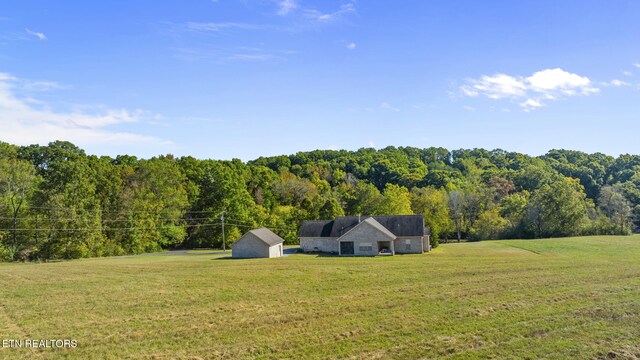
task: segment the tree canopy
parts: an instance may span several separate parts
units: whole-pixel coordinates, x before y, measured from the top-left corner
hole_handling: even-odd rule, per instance
[[[72,258],[140,253],[170,248],[222,247],[221,215],[225,216],[225,239],[227,247],[250,228],[268,226],[291,244],[297,243],[297,229],[303,220],[328,219],[343,215],[421,214],[430,228],[433,246],[443,239],[469,240],[550,237],[592,234],[629,234],[640,225],[640,155],[611,156],[566,150],[552,150],[539,158],[502,150],[389,147],[382,149],[363,148],[356,151],[322,150],[260,158],[247,162],[196,159],[188,156],[177,158],[169,154],[148,159],[123,154],[114,158],[89,155],[70,142],[56,141],[47,145],[16,146],[0,142],[0,260]]]

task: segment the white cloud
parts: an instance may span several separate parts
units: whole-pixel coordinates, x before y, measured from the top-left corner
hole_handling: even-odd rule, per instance
[[[317,10],[313,9],[306,9],[304,12],[304,16],[310,19],[315,20],[321,22],[330,22],[335,21],[341,18],[345,15],[349,13],[355,12],[355,6],[353,3],[349,3],[340,6],[339,10],[331,13],[323,13]]]
[[[485,75],[478,79],[470,79],[460,89],[465,96],[474,97],[482,95],[494,100],[503,99],[523,99],[519,104],[526,112],[544,106],[546,101],[556,100],[572,96],[586,96],[599,92],[599,89],[593,86],[590,78],[565,71],[559,68],[538,71],[528,77],[514,76],[499,73],[491,76]]]
[[[640,68],[640,63],[635,63],[632,65],[636,67],[636,68]]]
[[[226,29],[230,29],[237,28],[235,29],[253,30],[261,28],[258,25],[243,23],[225,22],[221,23],[208,22],[204,23],[200,22],[187,22],[186,25],[187,29],[195,31],[218,32]]]
[[[613,86],[617,87],[624,86],[630,86],[631,84],[627,82],[617,79],[613,79],[615,80],[611,80],[609,83],[605,83],[604,85],[609,86]]]
[[[206,61],[211,61],[219,64],[231,62],[249,62],[272,61],[277,61],[285,59],[290,56],[297,54],[298,52],[294,50],[282,49],[265,49],[258,47],[236,47],[232,49],[222,49],[218,47],[210,46],[204,46],[201,47],[173,48],[174,56],[178,59],[189,62]]]
[[[633,73],[628,71],[623,71],[623,75],[627,76],[628,77],[633,76]]]
[[[492,99],[499,99],[514,96],[523,96],[526,90],[526,85],[521,81],[514,77],[503,74],[496,74],[492,76],[484,76],[479,80],[471,80],[470,85],[462,87],[462,91],[468,96],[478,96],[479,94],[483,94]]]
[[[47,91],[63,89],[67,88],[67,87],[56,82],[46,81],[22,81],[22,87],[27,91],[36,91],[40,92]]]
[[[25,28],[26,33],[30,35],[32,35],[36,37],[40,40],[47,40],[47,38],[44,33],[40,32],[30,31],[32,30],[26,29]]]
[[[274,59],[274,56],[270,54],[262,53],[253,53],[255,54],[247,53],[244,53],[240,54],[234,54],[228,57],[228,60],[247,61],[255,61],[253,62],[262,61],[266,61]]]
[[[527,99],[527,100],[519,104],[527,112],[543,106],[544,106],[540,101],[533,99]]]
[[[3,82],[16,80],[16,78],[11,75],[7,73],[4,73],[0,72],[0,82]]]
[[[278,9],[277,14],[281,16],[284,16],[288,14],[297,8],[298,8],[298,4],[293,0],[282,0],[278,2]]]
[[[257,24],[238,22],[200,22],[194,21],[181,23],[163,22],[163,31],[172,35],[188,32],[215,33],[232,30],[256,30],[285,31],[304,29],[310,25],[333,23],[343,18],[348,14],[356,11],[355,0],[342,5],[336,11],[330,12],[322,12],[316,9],[304,6],[297,0],[267,0],[272,5],[276,5],[276,13],[280,16],[288,16],[295,15],[295,19],[302,18],[308,20],[283,26],[264,24]]]
[[[471,97],[477,97],[479,94],[480,93],[472,88],[474,87],[468,86],[462,86],[461,89],[464,95]],[[455,95],[452,93],[449,95],[453,97]]]
[[[104,144],[114,145],[121,144],[170,144],[154,137],[119,131],[112,131],[109,127],[117,125],[137,122],[149,114],[140,110],[132,111],[121,109],[113,109],[92,107],[90,111],[72,110],[63,112],[51,110],[48,106],[35,107],[33,103],[42,103],[37,101],[31,101],[19,96],[20,89],[16,85],[22,84],[19,80],[7,73],[0,73],[0,118],[2,122],[0,129],[0,140],[20,145],[25,145],[37,143],[42,144],[57,140],[67,140],[81,146]]]
[[[346,48],[350,50],[353,50],[358,46],[354,43],[352,42],[348,44],[347,43]]]
[[[548,69],[537,72],[525,79],[534,91],[541,92],[558,91],[573,95],[577,91],[581,91],[584,93],[588,93],[594,90],[590,86],[590,82],[589,78],[570,73],[558,68],[553,69]]]
[[[387,102],[383,102],[380,104],[380,108],[387,110],[390,110],[396,112],[400,112],[400,109],[394,107],[388,103]]]

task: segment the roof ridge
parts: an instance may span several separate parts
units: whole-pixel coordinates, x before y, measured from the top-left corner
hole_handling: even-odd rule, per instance
[[[358,216],[349,215],[351,216],[338,216],[331,220],[305,220],[302,224],[298,233],[299,237],[307,237],[338,238],[359,224]],[[396,236],[400,237],[405,236],[424,236],[424,215],[415,214],[413,215],[378,215],[372,216],[368,215],[360,216],[360,222],[368,218],[373,218],[384,227]]]
[[[266,227],[262,227],[260,228],[252,229],[247,232],[252,234],[267,245],[272,246],[279,243],[283,243],[285,241],[281,237]]]
[[[386,235],[392,239],[396,239],[398,237],[394,234],[372,217],[367,217],[367,218],[357,224],[339,237],[338,237],[337,241],[339,242],[341,238],[345,236],[363,224],[366,223],[382,232]]]

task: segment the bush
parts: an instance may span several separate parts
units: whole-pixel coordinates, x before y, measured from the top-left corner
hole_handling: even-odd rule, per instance
[[[5,248],[1,242],[0,243],[0,262],[7,262],[12,260],[12,257],[8,249]]]

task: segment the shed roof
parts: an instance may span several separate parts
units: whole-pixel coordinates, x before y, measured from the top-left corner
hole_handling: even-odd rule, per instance
[[[424,236],[424,219],[422,215],[391,215],[389,216],[348,216],[338,217],[334,220],[308,221],[304,221],[299,232],[299,237],[331,237],[338,238],[367,218],[373,218],[379,223],[396,236],[400,237],[405,236]]]
[[[248,231],[268,245],[271,246],[283,243],[285,241],[280,237],[274,233],[270,230],[264,227],[256,229]]]

